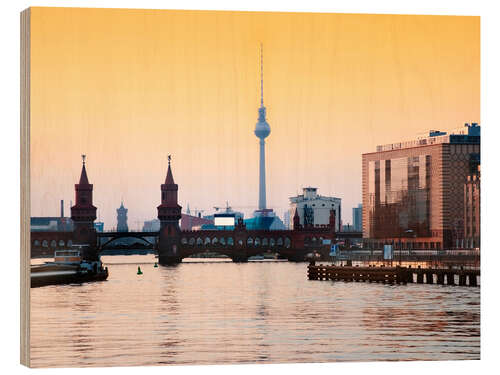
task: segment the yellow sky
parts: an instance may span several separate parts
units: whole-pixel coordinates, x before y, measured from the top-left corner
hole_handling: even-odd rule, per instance
[[[228,201],[234,208],[250,213],[258,204],[258,140],[253,134],[259,103],[259,42],[264,43],[265,103],[272,134],[266,139],[267,175],[267,203],[281,215],[288,206],[288,198],[307,186],[317,186],[320,194],[342,197],[343,222],[351,222],[351,208],[361,202],[361,153],[374,151],[376,145],[410,139],[429,129],[455,129],[470,121],[480,122],[480,17],[367,15],[333,14],[46,8],[32,8],[31,25],[31,138],[32,216],[59,215],[59,199],[66,200],[66,215],[81,168],[80,154],[87,154],[88,176],[94,187],[94,203],[107,228],[116,226],[116,211],[122,196],[129,211],[129,226],[135,229],[140,221],[156,217],[160,196],[160,185],[165,179],[167,154],[172,154],[174,178],[179,185],[180,205],[209,210]]]

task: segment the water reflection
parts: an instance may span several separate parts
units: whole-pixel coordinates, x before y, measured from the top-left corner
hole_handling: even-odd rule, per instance
[[[107,282],[78,285],[52,286],[32,289],[32,366],[76,366],[240,363],[269,362],[305,362],[389,360],[479,359],[479,288],[453,287],[434,285],[392,285],[315,281],[306,280],[306,265],[283,262],[237,264],[224,262],[180,264],[176,267],[154,267],[154,256],[130,256],[126,257],[103,257],[111,272]],[[142,276],[136,275],[137,265],[144,271]]]

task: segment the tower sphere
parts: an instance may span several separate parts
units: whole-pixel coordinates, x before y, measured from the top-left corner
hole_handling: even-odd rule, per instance
[[[265,107],[261,107],[260,109],[259,107],[259,118],[255,128],[254,133],[258,138],[263,139],[264,139],[269,136],[270,132],[271,132],[270,127],[266,120],[265,115],[266,117],[266,111]]]

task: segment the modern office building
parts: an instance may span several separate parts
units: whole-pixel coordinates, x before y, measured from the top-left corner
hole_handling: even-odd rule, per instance
[[[448,134],[432,130],[427,136],[411,141],[378,146],[376,152],[363,154],[362,159],[363,203],[363,236],[364,246],[372,248],[380,248],[385,244],[393,244],[397,248],[401,242],[403,248],[416,249],[439,249],[456,247],[457,240],[463,238],[464,203],[464,184],[471,170],[476,167],[480,152],[480,127],[477,123],[465,124],[464,130],[458,134]]]
[[[464,203],[465,207],[464,218],[464,240],[457,243],[457,247],[472,248],[478,248],[480,245],[480,167],[478,166],[477,170],[467,177],[467,181],[464,185]]]
[[[329,223],[330,211],[332,208],[335,212],[335,223],[336,231],[341,231],[342,226],[341,217],[341,198],[322,196],[317,194],[317,188],[313,187],[303,188],[303,194],[294,197],[290,197],[290,217],[294,217],[296,209],[298,213],[300,221],[300,225],[307,226],[327,225]]]
[[[362,211],[362,204],[359,204],[358,207],[353,207],[352,211],[353,221],[353,231],[360,232],[362,231],[362,216],[363,218]]]

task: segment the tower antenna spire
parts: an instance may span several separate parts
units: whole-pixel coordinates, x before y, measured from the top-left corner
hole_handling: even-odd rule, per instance
[[[263,44],[261,41],[260,46],[261,62],[260,66],[261,74],[261,107],[263,107]]]

